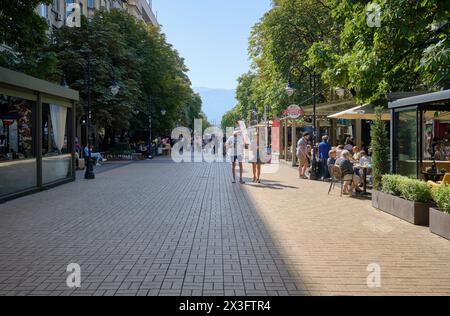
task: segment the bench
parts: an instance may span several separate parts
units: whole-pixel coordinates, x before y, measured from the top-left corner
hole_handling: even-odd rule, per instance
[[[132,156],[132,160],[135,161],[144,160],[145,158],[143,154],[141,153],[133,153]]]

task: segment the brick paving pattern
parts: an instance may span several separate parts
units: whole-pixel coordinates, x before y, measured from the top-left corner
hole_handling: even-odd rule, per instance
[[[373,208],[370,200],[347,197],[340,198],[339,186],[328,196],[329,184],[298,179],[296,170],[282,165],[279,173],[264,176],[266,184],[246,186],[250,202],[255,207],[267,230],[277,245],[282,257],[290,268],[292,275],[300,280],[311,295],[450,295],[450,241],[444,239],[430,233],[429,228],[415,226]],[[372,263],[381,267],[381,288],[371,288],[367,286],[368,268]]]
[[[176,164],[158,160],[151,162],[137,162],[99,172],[95,181],[80,180],[57,188],[0,205],[0,295],[159,295],[164,296],[231,295],[311,295],[450,294],[450,242],[429,233],[427,228],[416,227],[373,209],[368,201],[349,198],[340,198],[337,190],[330,196],[326,195],[328,187],[325,183],[297,180],[295,170],[282,166],[278,173],[265,176],[266,182],[260,185],[231,185],[228,164]],[[366,286],[367,265],[378,262],[382,269],[382,288],[370,289]],[[82,270],[81,289],[69,289],[66,285],[68,263],[78,263]]]
[[[292,278],[258,215],[238,185],[231,185],[227,165],[191,164],[174,164],[161,161],[161,163],[134,163],[103,173],[98,173],[95,181],[82,180],[31,196],[0,205],[0,295],[231,295],[302,295],[307,293],[296,279]],[[82,283],[80,289],[70,290],[66,285],[68,263],[78,263],[81,267]]]

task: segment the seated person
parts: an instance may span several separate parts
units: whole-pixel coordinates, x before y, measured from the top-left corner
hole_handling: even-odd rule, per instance
[[[89,153],[90,151],[91,158],[94,159],[95,162],[97,166],[100,166],[100,162],[104,162],[103,163],[107,161],[107,159],[103,158],[101,154],[92,152],[92,146],[89,147],[89,149],[87,145],[84,149],[84,157],[85,161],[88,157],[89,159]]]
[[[0,155],[4,155],[7,153],[7,149],[6,145],[7,147],[6,136],[4,135],[0,135]]]
[[[443,160],[442,157],[443,156],[442,153],[442,149],[440,144],[439,144],[437,145],[436,145],[435,149],[435,153],[434,157],[436,161],[440,161]]]
[[[336,158],[337,156],[335,163],[336,166],[340,166],[340,162],[341,163],[343,159],[342,155],[343,151],[339,151],[339,149],[337,149]]]
[[[360,155],[360,159],[359,161],[362,166],[366,166],[371,164],[371,157],[369,157],[365,151],[361,151]]]
[[[361,150],[358,146],[354,146],[353,149],[353,153],[352,160],[354,161],[358,161],[360,160]]]
[[[345,196],[350,194],[352,189],[355,189],[356,192],[360,192],[362,191],[358,188],[361,182],[361,180],[359,176],[355,174],[351,160],[352,156],[350,152],[346,150],[345,149],[342,153],[342,160],[341,160],[339,165],[341,169],[344,182],[351,182],[352,184],[352,188],[349,188],[348,184],[346,183],[344,187],[344,192]]]
[[[334,166],[336,164],[336,160],[337,152],[335,149],[333,149],[329,151],[329,157],[327,161],[327,165],[329,169],[331,167],[329,166]]]

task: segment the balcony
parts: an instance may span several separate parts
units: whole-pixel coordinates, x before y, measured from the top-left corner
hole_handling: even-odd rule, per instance
[[[142,15],[143,19],[146,23],[150,23],[154,25],[154,26],[158,26],[159,25],[155,15],[152,10],[151,4],[151,0],[139,0],[141,1],[142,9]]]

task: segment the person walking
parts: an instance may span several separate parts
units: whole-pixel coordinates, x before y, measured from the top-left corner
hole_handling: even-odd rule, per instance
[[[320,175],[322,181],[328,178],[329,178],[328,171],[327,163],[329,156],[329,152],[331,151],[332,147],[329,143],[329,138],[327,135],[322,137],[322,142],[320,143],[318,147],[319,155]]]
[[[232,136],[228,139],[226,143],[227,147],[227,151],[231,159],[232,165],[232,173],[233,179],[232,183],[236,183],[236,165],[238,162],[239,166],[240,180],[240,184],[245,184],[242,177],[243,173],[243,156],[244,150],[243,141],[242,137],[238,131],[235,131]]]
[[[253,182],[256,183],[261,183],[260,177],[261,175],[261,170],[262,162],[260,154],[260,153],[259,130],[257,129],[254,135],[255,136],[255,140],[254,141],[256,146],[257,147],[252,149],[256,151],[256,156],[254,152],[253,158],[251,162],[252,164],[253,178]]]
[[[310,136],[309,132],[305,132],[302,138],[298,141],[297,146],[296,153],[299,163],[299,178],[304,179],[308,179],[305,175],[306,172],[308,167],[308,161],[307,157],[308,153],[308,149],[307,148]]]

